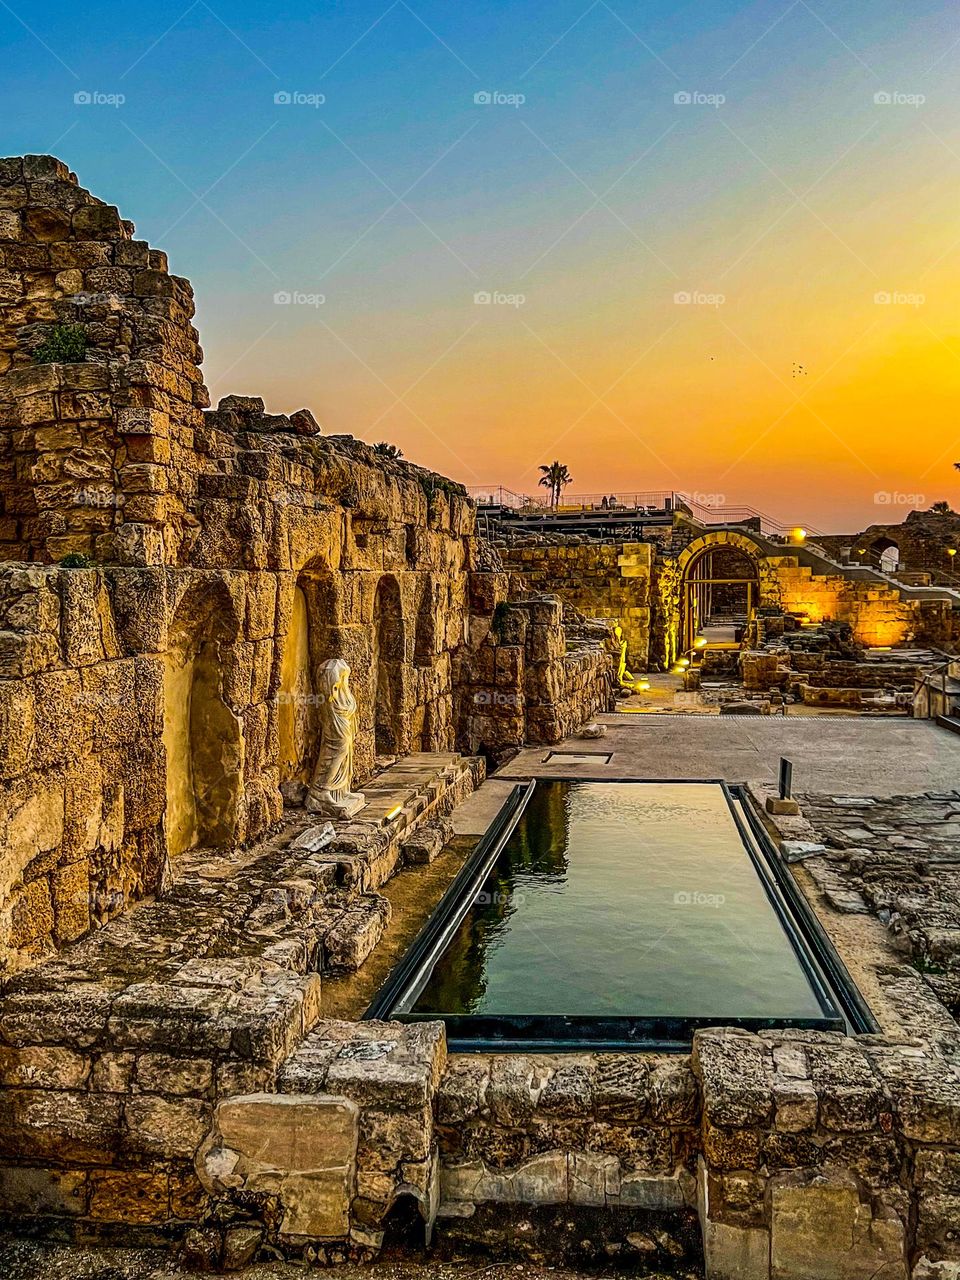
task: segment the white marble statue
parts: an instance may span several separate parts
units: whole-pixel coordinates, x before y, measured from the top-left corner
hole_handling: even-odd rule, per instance
[[[317,762],[305,802],[306,810],[328,818],[347,819],[365,806],[364,795],[350,792],[353,770],[353,756],[357,725],[357,703],[349,687],[350,667],[343,659],[332,659],[322,664],[319,671],[318,697],[320,713],[321,742]]]

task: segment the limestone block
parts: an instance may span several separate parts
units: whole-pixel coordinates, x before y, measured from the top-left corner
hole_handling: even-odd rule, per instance
[[[4,799],[3,812],[5,833],[3,842],[5,869],[14,875],[19,874],[37,854],[57,848],[63,840],[64,828],[64,793],[62,787],[49,786],[43,789],[16,783]]]
[[[163,539],[160,531],[149,524],[137,523],[125,523],[118,526],[112,536],[112,546],[113,556],[121,565],[140,566],[158,565],[164,563]]]
[[[369,1039],[355,1032],[351,1043],[344,1045],[331,1063],[327,1076],[327,1087],[345,1094],[362,1105],[384,1110],[396,1109],[418,1111],[432,1100],[446,1056],[446,1047],[442,1023],[425,1023],[404,1027],[372,1023],[361,1024]]]
[[[133,1053],[116,1053],[106,1052],[94,1060],[90,1078],[90,1088],[96,1092],[125,1093],[131,1089],[137,1059]]]
[[[765,1125],[771,1115],[773,1107],[770,1085],[772,1062],[762,1041],[757,1037],[742,1032],[727,1030],[697,1032],[694,1040],[693,1067],[702,1083],[705,1114],[712,1125],[737,1127]]]
[[[367,899],[353,909],[345,911],[334,926],[324,935],[323,944],[325,968],[354,971],[359,968],[377,945],[390,918],[391,908],[388,900],[379,895],[368,895]]]
[[[124,1115],[127,1131],[124,1138],[124,1151],[132,1155],[143,1156],[158,1156],[163,1159],[193,1159],[208,1130],[210,1107],[204,1103],[190,1099],[169,1100],[151,1095],[137,1095],[126,1099],[124,1106]]]
[[[57,869],[51,879],[51,894],[55,917],[55,934],[59,942],[68,942],[80,937],[90,928],[90,891],[88,862],[84,860]]]
[[[77,983],[55,992],[15,992],[6,996],[0,1009],[0,1032],[7,1043],[18,1046],[50,1044],[87,1048],[94,1044],[105,1032],[111,1007],[110,994],[106,989],[90,984]]]
[[[99,240],[119,240],[128,238],[118,211],[116,207],[105,205],[92,205],[79,207],[73,214],[72,225],[73,234],[79,239],[86,237]]]
[[[778,1130],[789,1132],[809,1132],[816,1128],[818,1109],[817,1094],[811,1082],[805,1079],[788,1078],[778,1075],[773,1085],[773,1097],[775,1109],[775,1125]]]
[[[443,1076],[437,1100],[437,1117],[440,1124],[457,1125],[479,1113],[485,1104],[486,1087],[489,1079],[489,1066],[483,1059],[473,1055],[462,1055],[450,1059],[447,1069]]]
[[[882,1210],[875,1216],[870,1204],[862,1200],[855,1177],[846,1171],[835,1170],[818,1172],[793,1171],[774,1178],[771,1189],[771,1280],[908,1280],[904,1224],[895,1214]]]
[[[659,1176],[642,1173],[624,1173],[621,1178],[617,1204],[659,1212],[670,1212],[682,1210],[688,1201],[680,1176]],[[687,1180],[692,1184],[692,1176],[687,1175]]]
[[[960,1144],[960,1084],[951,1068],[944,1062],[931,1054],[927,1047],[884,1047],[871,1048],[870,1058],[881,1074],[892,1097],[894,1121],[898,1132],[910,1140],[925,1143]]]
[[[403,1161],[418,1162],[426,1160],[430,1153],[432,1141],[432,1111],[428,1106],[417,1112],[382,1112],[365,1109],[361,1115],[359,1161],[361,1167],[385,1170],[394,1169]]]
[[[51,635],[22,634],[7,630],[0,630],[0,678],[13,678],[33,675],[51,668],[60,660],[59,646],[55,637]]]
[[[346,1098],[328,1095],[287,1095],[255,1094],[223,1101],[216,1109],[213,1129],[197,1158],[197,1173],[211,1195],[221,1195],[232,1189],[277,1194],[283,1213],[280,1229],[283,1235],[319,1239],[345,1238],[350,1228],[350,1204],[355,1191],[358,1130],[358,1108]]]
[[[617,1157],[586,1151],[570,1151],[568,1159],[568,1192],[570,1204],[601,1207],[617,1198],[621,1191],[620,1165]]]
[[[121,1112],[119,1100],[100,1095],[62,1090],[7,1089],[0,1092],[0,1146],[6,1154],[28,1163],[109,1164],[114,1160],[121,1138]]]
[[[204,1059],[192,1059],[176,1058],[161,1054],[148,1053],[141,1056],[137,1062],[136,1072],[137,1086],[145,1092],[172,1095],[204,1095],[211,1089],[213,1078],[213,1064]]]
[[[113,1170],[92,1172],[90,1179],[90,1199],[89,1214],[94,1220],[132,1225],[164,1222],[171,1216],[169,1205],[169,1176],[165,1173],[130,1170]]]
[[[17,1047],[0,1046],[0,1080],[5,1088],[21,1086],[45,1089],[81,1089],[90,1073],[90,1062],[82,1055],[69,1049],[57,1047]]]
[[[5,1214],[30,1216],[47,1214],[76,1216],[86,1211],[86,1174],[81,1170],[61,1171],[52,1169],[9,1166],[0,1168],[0,1204]]]
[[[770,1280],[770,1236],[766,1229],[740,1226],[735,1224],[709,1221],[703,1226],[703,1242],[706,1273],[712,1280]]]
[[[420,865],[432,863],[442,850],[453,834],[453,824],[447,819],[439,819],[422,825],[401,843],[402,856],[405,863]]]
[[[52,933],[54,925],[54,914],[49,883],[46,878],[34,880],[13,890],[9,901],[10,921],[8,939],[10,947],[21,948],[46,937]]]
[[[957,1233],[960,1228],[960,1194],[933,1191],[923,1194],[918,1199],[916,1230],[917,1247],[925,1252],[935,1253],[960,1261],[960,1240]]]
[[[827,1129],[843,1132],[857,1132],[871,1130],[879,1125],[881,1112],[888,1112],[889,1104],[883,1085],[869,1058],[853,1039],[848,1039],[839,1044],[829,1040],[811,1042],[807,1050],[813,1084],[819,1099],[820,1123]]]

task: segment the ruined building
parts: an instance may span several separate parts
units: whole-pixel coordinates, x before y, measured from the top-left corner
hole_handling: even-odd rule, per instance
[[[313,672],[325,658],[347,659],[360,705],[356,780],[362,785],[382,758],[459,750],[496,756],[524,741],[557,741],[607,699],[610,661],[597,639],[567,631],[556,599],[508,599],[509,578],[477,544],[473,507],[461,487],[423,468],[383,456],[351,436],[324,436],[309,410],[271,416],[256,397],[229,396],[209,411],[190,283],[169,273],[166,255],[134,237],[134,226],[92,194],[54,157],[0,159],[0,562],[0,954],[8,970],[45,954],[163,887],[172,859],[195,846],[224,848],[251,842],[272,827],[309,772],[318,746]]]
[[[668,661],[690,643],[706,576],[723,611],[731,584],[764,614],[840,615],[866,644],[953,631],[952,596],[896,587],[742,530],[670,529],[664,541],[489,545],[477,536],[474,506],[457,484],[345,436],[325,436],[309,412],[270,415],[257,397],[230,396],[208,409],[190,287],[55,158],[0,159],[0,1216],[29,1237],[158,1244],[181,1250],[188,1265],[225,1270],[284,1255],[305,1263],[368,1260],[398,1237],[509,1256],[564,1257],[662,1272],[704,1268],[709,1280],[948,1280],[960,1266],[960,1076],[956,1022],[960,976],[955,844],[960,792],[916,797],[904,838],[874,798],[813,797],[814,825],[771,794],[755,797],[799,852],[827,900],[862,923],[899,920],[896,953],[872,944],[863,957],[870,1017],[697,1025],[674,1053],[645,1038],[642,1052],[607,1052],[603,1037],[565,1055],[514,1049],[451,1053],[442,1020],[369,1013],[413,935],[466,868],[505,834],[504,794],[529,793],[542,756],[481,785],[486,767],[524,744],[558,743],[608,703],[614,667],[606,622],[622,621],[633,665]],[[319,751],[319,677],[348,663],[358,706],[352,785],[366,805],[343,821],[322,822],[300,805]],[[552,767],[624,775],[617,748],[588,754],[587,743]],[[564,805],[558,801],[522,856],[562,847]],[[698,932],[699,879],[672,899]],[[591,957],[559,946],[574,979]],[[515,910],[510,894],[496,895],[494,924]],[[886,864],[867,848],[884,832]]]

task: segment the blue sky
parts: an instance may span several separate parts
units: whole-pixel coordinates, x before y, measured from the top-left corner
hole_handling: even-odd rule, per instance
[[[821,391],[841,401],[806,420],[813,442],[773,459],[758,446],[732,472],[718,443],[744,429],[758,439],[796,390],[788,385],[798,359],[827,370],[831,351],[861,328],[860,302],[880,283],[909,285],[939,253],[952,280],[960,125],[956,96],[960,33],[956,10],[939,0],[733,3],[576,2],[276,4],[0,3],[2,154],[52,151],[71,164],[85,187],[118,206],[194,285],[211,390],[262,393],[277,410],[309,404],[329,429],[398,441],[407,453],[470,483],[500,481],[522,488],[538,462],[565,450],[580,489],[697,487],[788,516],[794,491],[827,518],[837,500],[831,488],[809,497],[818,453],[828,444],[859,511],[879,484],[921,484],[897,452],[872,454],[862,389],[831,380]],[[677,332],[674,292],[723,289],[724,318],[687,311]],[[933,398],[932,449],[947,419],[953,385],[946,373]],[[477,312],[473,295],[482,289],[524,295],[524,304]],[[923,95],[924,108],[876,108],[877,91]],[[324,301],[278,308],[273,295],[293,290]],[[723,106],[676,104],[680,92],[725,97]],[[597,409],[589,402],[616,378],[623,398]],[[522,105],[475,103],[475,94],[524,95]],[[955,333],[929,310],[925,324],[951,347]],[[778,459],[792,476],[769,495],[768,471]],[[78,92],[123,98],[122,105],[74,102]],[[276,104],[278,92],[325,100]],[[810,203],[791,206],[814,183]]]

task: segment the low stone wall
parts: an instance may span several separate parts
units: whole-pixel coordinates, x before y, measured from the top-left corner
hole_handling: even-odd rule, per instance
[[[471,753],[480,752],[498,761],[524,743],[555,743],[579,729],[597,711],[611,709],[614,659],[605,642],[609,633],[601,626],[592,637],[582,624],[565,623],[563,603],[555,596],[533,596],[524,599],[496,604],[484,621],[484,638],[470,653],[469,668],[462,668],[458,685],[460,692],[460,740]]]
[[[960,1080],[949,1056],[930,1044],[797,1031],[761,1033],[718,1030],[697,1033],[692,1058],[584,1055],[569,1059],[514,1057],[452,1059],[436,1100],[442,1165],[439,1229],[458,1240],[510,1252],[518,1251],[510,1207],[529,1213],[552,1205],[609,1210],[590,1224],[597,1253],[619,1253],[660,1265],[697,1256],[684,1229],[691,1206],[696,1206],[709,1280],[833,1280],[927,1274],[917,1261],[959,1262]],[[544,1239],[531,1237],[531,1249],[544,1253]]]
[[[606,1210],[578,1225],[571,1252],[582,1261],[597,1261],[619,1255],[649,1264],[673,1265],[678,1257],[696,1261],[700,1251],[695,1215],[700,1096],[688,1057],[577,1054],[550,1058],[519,1054],[507,1056],[462,1055],[452,1058],[439,1090],[436,1108],[441,1168],[440,1234],[461,1245],[481,1246],[499,1256],[563,1257],[562,1232],[551,1241],[517,1229],[517,1216],[562,1205],[568,1217],[582,1210]]]
[[[0,1098],[0,1123],[7,1160],[0,1174],[0,1200],[5,1213],[30,1231],[184,1240],[190,1262],[241,1266],[266,1245],[293,1257],[330,1262],[374,1256],[405,1198],[443,1239],[504,1255],[631,1259],[658,1266],[695,1265],[702,1249],[708,1280],[898,1280],[950,1274],[960,1262],[960,1084],[951,1044],[795,1031],[752,1033],[719,1029],[697,1033],[692,1056],[586,1054],[552,1059],[515,1055],[446,1058],[441,1026],[316,1021],[319,980],[280,970],[228,973],[194,966],[179,1002],[160,1011],[148,987],[111,1000],[22,993],[3,1014],[3,1064],[11,1083]],[[560,1206],[567,1228],[552,1240],[535,1231],[535,1222]]]
[[[652,622],[652,578],[655,548],[652,543],[553,543],[533,541],[512,543],[499,548],[505,566],[520,574],[531,589],[555,593],[586,616],[620,624],[627,642],[629,663],[643,671],[649,663]]]
[[[442,1029],[344,1023],[321,1018],[322,984],[328,976],[358,970],[375,948],[391,915],[389,901],[375,891],[403,864],[433,853],[429,831],[466,797],[483,777],[482,761],[452,758],[447,769],[410,788],[402,812],[388,824],[356,823],[339,831],[304,820],[253,853],[196,860],[156,902],[139,905],[70,949],[6,983],[0,1017],[0,1214],[23,1230],[186,1243],[192,1260],[239,1266],[266,1243],[303,1257],[367,1257],[379,1247],[384,1222],[400,1196],[413,1197],[431,1222],[439,1186],[429,1109],[446,1053]]]

